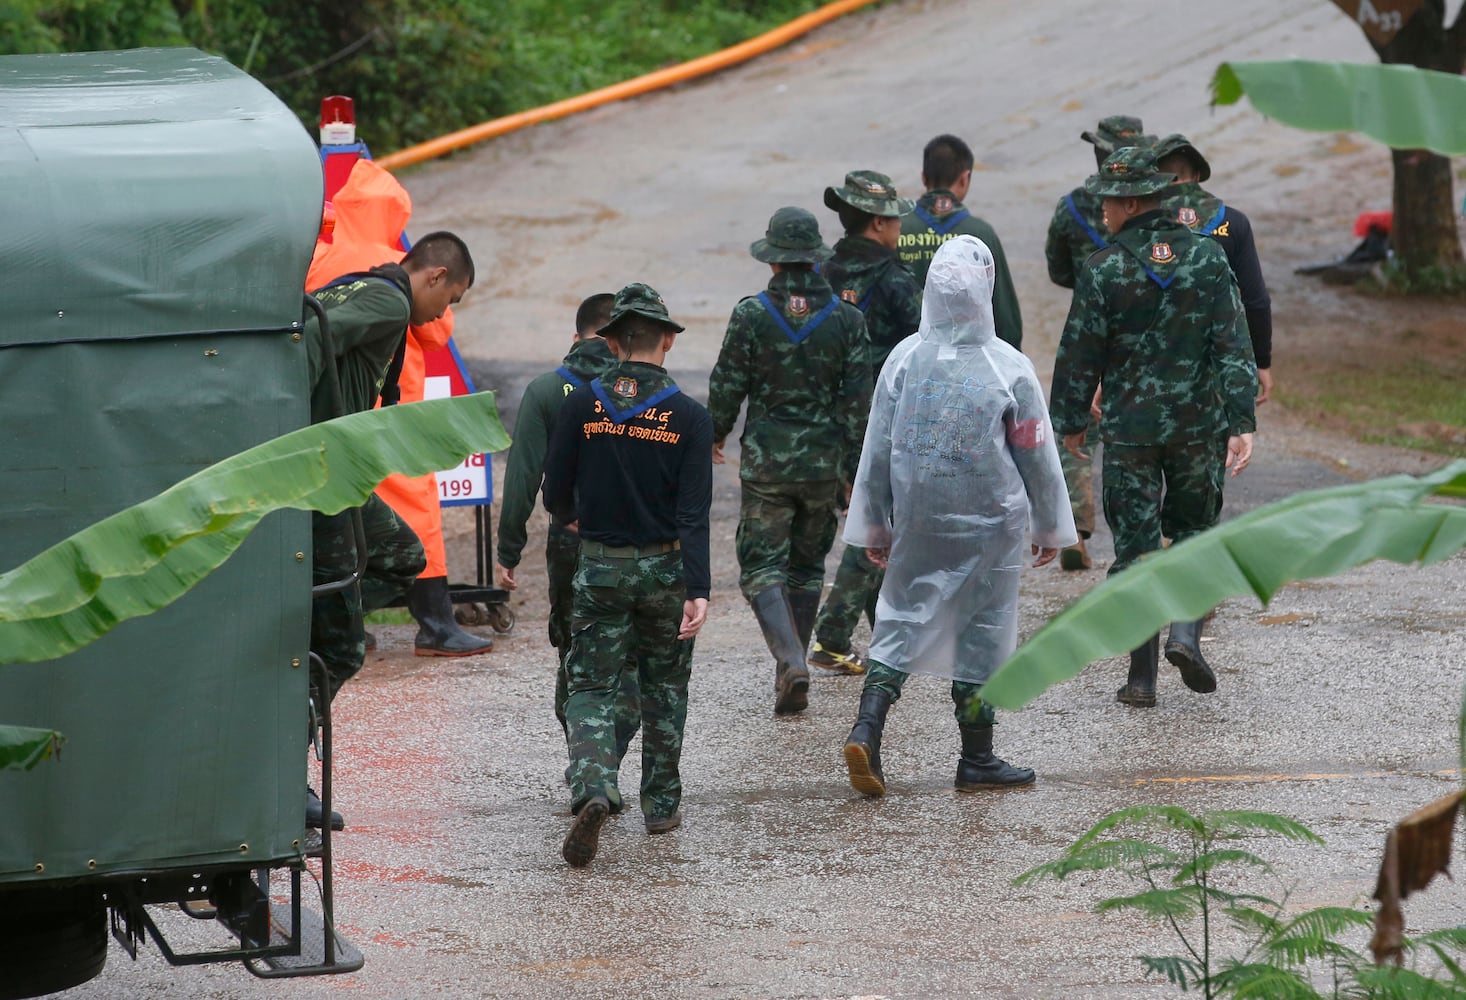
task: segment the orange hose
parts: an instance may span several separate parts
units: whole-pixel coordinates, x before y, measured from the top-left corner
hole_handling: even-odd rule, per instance
[[[725,69],[764,54],[848,13],[870,4],[876,0],[837,0],[810,13],[737,45],[699,58],[541,107],[498,118],[403,149],[376,160],[378,165],[389,170],[423,162],[527,126],[557,119],[684,82]]]

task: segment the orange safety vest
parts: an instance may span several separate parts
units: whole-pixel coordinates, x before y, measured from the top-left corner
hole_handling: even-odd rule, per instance
[[[405,255],[398,241],[411,215],[411,197],[391,174],[364,158],[355,163],[346,182],[332,200],[336,219],[330,241],[318,240],[307,276],[306,289],[316,289],[341,276],[400,259]],[[423,545],[428,562],[422,577],[446,577],[446,556],[436,475],[418,477],[390,476],[375,491],[413,528]],[[423,400],[425,371],[423,351],[443,349],[453,332],[453,318],[451,309],[440,319],[426,325],[409,327],[403,370],[399,379],[400,405]]]

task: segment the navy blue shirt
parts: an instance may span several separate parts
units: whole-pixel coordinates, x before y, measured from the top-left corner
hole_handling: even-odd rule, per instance
[[[705,407],[680,392],[662,367],[642,362],[624,362],[598,379],[574,390],[564,399],[546,455],[543,494],[545,507],[564,522],[579,521],[580,538],[613,546],[640,546],[677,541],[681,544],[687,600],[710,597],[709,520],[712,489],[712,421]]]

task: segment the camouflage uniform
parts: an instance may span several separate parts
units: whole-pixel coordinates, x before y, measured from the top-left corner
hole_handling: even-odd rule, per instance
[[[871,354],[870,369],[875,378],[895,346],[918,329],[921,315],[921,286],[901,262],[899,254],[864,236],[846,236],[834,245],[834,256],[821,271],[842,300],[854,304],[864,313]],[[829,667],[820,651],[846,655],[851,649],[851,637],[862,613],[871,620],[884,573],[869,560],[862,547],[846,546],[829,594],[815,624],[815,635],[820,648],[810,662]],[[910,200],[898,197],[889,177],[870,171],[859,171],[848,174],[843,188],[826,188],[824,201],[834,211],[842,203],[880,216],[904,216],[915,208]],[[858,661],[852,661],[846,669],[859,669]]]
[[[772,586],[785,585],[791,591],[813,591],[816,604],[823,584],[824,561],[835,537],[839,486],[853,481],[871,388],[864,318],[855,307],[836,298],[824,277],[811,271],[791,270],[774,274],[765,293],[743,299],[732,312],[720,353],[710,377],[709,407],[715,441],[723,441],[733,428],[746,397],[749,411],[740,442],[743,495],[737,538],[741,590],[748,600]],[[812,215],[802,210],[785,208],[771,219],[768,237],[751,245],[752,256],[767,263],[812,263],[829,258]]]
[[[983,241],[991,250],[997,269],[993,297],[993,311],[998,338],[1021,350],[1022,317],[1008,264],[999,238],[989,223],[973,214],[948,190],[934,189],[922,195],[911,214],[903,217],[901,238],[898,252],[900,259],[913,274],[919,287],[924,286],[927,272],[936,251],[944,242],[959,234],[971,235]]]
[[[1157,209],[1129,220],[1106,248],[1093,254],[1080,274],[1056,360],[1051,409],[1056,434],[1073,435],[1085,429],[1093,390],[1103,381],[1105,396],[1099,431],[1103,442],[1104,510],[1115,537],[1116,560],[1108,572],[1119,572],[1144,553],[1159,547],[1162,532],[1179,542],[1214,525],[1220,512],[1222,473],[1227,437],[1253,432],[1256,373],[1233,276],[1219,247]],[[1132,147],[1112,155],[1087,185],[1096,195],[1156,194],[1174,176],[1156,172],[1152,153]]]
[[[1072,289],[1089,256],[1108,245],[1101,198],[1080,185],[1059,201],[1049,225],[1045,249],[1048,272],[1052,282],[1062,287]],[[1082,460],[1061,447],[1060,456],[1076,525],[1082,539],[1092,536],[1095,520],[1092,460]],[[1098,155],[1105,156],[1123,146],[1148,143],[1152,137],[1144,135],[1141,119],[1128,116],[1112,116],[1101,120],[1094,132],[1083,132],[1080,137],[1093,145]],[[1091,418],[1086,427],[1087,437],[1092,440],[1097,436],[1098,424]]]
[[[602,375],[616,364],[616,359],[601,337],[576,340],[557,370],[539,375],[526,386],[516,417],[513,445],[506,461],[497,540],[497,562],[508,569],[519,565],[527,538],[526,526],[541,486],[545,454],[556,417],[565,398],[579,386]],[[580,540],[578,532],[552,516],[547,533],[545,553],[549,596],[548,635],[558,657],[553,710],[563,729],[567,729],[564,708],[568,694],[565,664],[571,640],[572,584],[578,560]],[[624,673],[617,702],[618,746],[623,753],[639,726],[639,701],[634,672]]]
[[[305,333],[312,383],[312,422],[319,422],[336,416],[324,372],[326,363],[337,365],[344,414],[371,409],[404,342],[411,313],[411,285],[401,265],[387,264],[365,273],[344,276],[314,293],[327,311],[335,357],[325,358],[318,323],[313,313],[306,318]],[[427,564],[418,536],[383,502],[373,495],[361,509],[366,538],[367,563],[359,586],[313,600],[311,649],[323,658],[330,676],[331,698],[364,665],[365,635],[361,615],[400,601]],[[313,582],[317,584],[348,577],[357,565],[349,510],[332,516],[313,514]]]
[[[545,463],[544,501],[551,514],[565,522],[579,520],[582,542],[574,583],[571,645],[566,662],[572,810],[578,814],[587,804],[604,797],[614,811],[621,807],[616,721],[617,684],[623,672],[635,663],[640,685],[643,741],[641,807],[648,821],[675,816],[681,797],[679,768],[694,640],[677,639],[685,600],[709,597],[708,524],[711,500],[711,421],[704,407],[682,394],[663,368],[642,362],[625,362],[567,396],[558,416]],[[633,312],[678,332],[655,291],[637,283],[618,292],[610,320],[600,333],[614,336],[618,322]]]

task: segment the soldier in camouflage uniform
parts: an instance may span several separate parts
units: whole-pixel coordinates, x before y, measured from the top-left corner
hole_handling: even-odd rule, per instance
[[[601,331],[622,361],[608,372],[569,393],[558,416],[545,463],[544,503],[554,517],[580,525],[581,549],[573,586],[572,640],[566,663],[569,696],[566,705],[571,761],[569,775],[575,819],[561,849],[570,866],[584,867],[596,856],[600,828],[610,812],[621,809],[616,728],[617,685],[623,670],[637,669],[641,698],[642,746],[641,806],[648,834],[666,833],[680,826],[680,760],[694,637],[705,621],[710,588],[709,547],[712,423],[704,407],[682,394],[662,364],[681,327],[671,320],[661,297],[647,285],[632,284],[617,293],[609,320]]]
[[[1259,390],[1258,405],[1270,398],[1272,387],[1271,365],[1272,319],[1270,297],[1261,270],[1250,221],[1243,213],[1200,187],[1211,175],[1209,163],[1184,135],[1171,134],[1157,141],[1153,148],[1160,170],[1177,174],[1177,181],[1165,194],[1164,207],[1195,232],[1210,236],[1221,244],[1238,284],[1258,372]]]
[[[1049,276],[1054,283],[1065,288],[1073,289],[1086,260],[1093,253],[1108,246],[1100,199],[1081,185],[1060,200],[1049,225],[1045,251]],[[1079,537],[1077,545],[1064,549],[1060,556],[1061,568],[1072,571],[1092,568],[1092,563],[1084,541],[1094,533],[1095,513],[1092,462],[1087,459],[1082,461],[1062,448],[1060,454]],[[1080,137],[1092,145],[1098,166],[1119,147],[1148,144],[1154,138],[1144,134],[1141,119],[1129,116],[1110,116],[1101,120],[1095,130],[1083,132]],[[1098,423],[1092,416],[1086,431],[1092,436],[1097,432]]]
[[[1145,553],[1160,548],[1162,534],[1179,542],[1214,526],[1220,515],[1225,468],[1235,476],[1250,462],[1257,380],[1235,279],[1217,242],[1193,233],[1161,207],[1161,196],[1175,176],[1158,171],[1152,151],[1134,147],[1117,150],[1085,184],[1090,193],[1102,198],[1110,245],[1092,255],[1080,273],[1056,359],[1051,404],[1052,421],[1066,448],[1082,458],[1092,396],[1102,381],[1106,395],[1099,431],[1103,445],[1103,505],[1115,539],[1116,559],[1109,572],[1118,573]],[[1201,692],[1214,691],[1217,679],[1199,650],[1201,620],[1172,625],[1165,653],[1190,689]],[[1132,652],[1129,676],[1116,699],[1132,706],[1154,706],[1160,639],[1156,635]]]
[[[615,295],[603,292],[583,300],[576,314],[576,337],[560,368],[534,378],[525,389],[517,414],[513,444],[507,456],[502,494],[497,547],[498,572],[503,588],[516,590],[515,572],[527,540],[526,526],[542,484],[545,453],[561,405],[571,391],[607,372],[617,361],[598,331],[608,320]],[[547,532],[545,554],[549,593],[548,637],[558,656],[554,701],[555,716],[568,735],[564,710],[567,695],[565,664],[570,645],[572,585],[580,548],[578,528],[552,517]],[[622,756],[639,726],[640,713],[635,674],[631,670],[623,673],[617,703],[617,756]]]
[[[843,186],[825,188],[824,203],[838,214],[846,235],[835,244],[833,258],[822,266],[822,273],[841,299],[856,306],[864,314],[870,347],[870,371],[875,379],[894,347],[917,330],[920,323],[921,286],[897,255],[903,217],[913,211],[913,201],[899,197],[889,177],[871,170],[849,172]],[[852,674],[864,673],[865,663],[852,647],[852,635],[862,613],[873,621],[875,604],[883,574],[860,546],[845,546],[830,594],[815,623],[816,640],[808,662],[823,669]],[[870,399],[863,401],[868,412]]]
[[[1021,350],[1022,317],[1011,275],[1002,246],[993,228],[984,220],[970,213],[963,203],[970,190],[974,157],[969,146],[957,136],[942,134],[927,143],[923,153],[922,181],[926,190],[910,215],[903,216],[899,250],[900,259],[912,272],[919,287],[924,285],[928,268],[938,248],[955,236],[965,234],[978,238],[988,247],[996,263],[996,284],[993,291],[993,308],[998,338]]]
[[[363,273],[345,275],[313,293],[327,312],[333,356],[327,357],[315,313],[308,314],[304,329],[312,388],[311,405],[312,423],[373,408],[381,394],[385,405],[396,400],[395,371],[400,369],[408,325],[434,322],[468,290],[474,278],[472,259],[460,238],[440,231],[423,237],[399,264],[387,263]],[[359,585],[313,599],[311,649],[322,657],[330,677],[329,700],[363,667],[366,648],[363,615],[401,599],[427,564],[420,540],[395,512],[374,493],[361,508],[368,559]],[[313,513],[313,582],[320,584],[350,577],[357,562],[350,510],[333,515]],[[323,820],[320,800],[308,789],[306,825],[318,827]],[[331,820],[334,830],[345,825],[334,811]],[[335,366],[337,378],[330,378],[327,365]]]
[[[741,592],[752,606],[775,662],[775,712],[783,715],[806,709],[809,678],[805,658],[823,585],[824,562],[836,535],[837,505],[853,482],[871,387],[864,317],[855,306],[840,300],[814,266],[831,258],[813,215],[802,209],[786,206],[772,216],[765,237],[750,245],[751,256],[769,265],[774,274],[765,292],[742,299],[731,314],[722,348],[710,378],[709,410],[713,421],[713,463],[723,463],[723,442],[735,425],[745,397],[750,409],[741,440],[742,501],[737,537]]]

